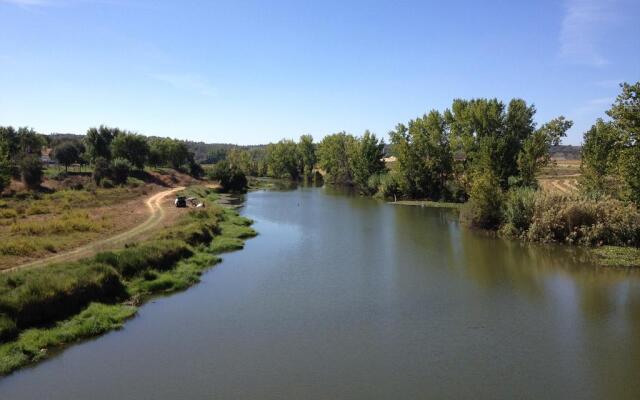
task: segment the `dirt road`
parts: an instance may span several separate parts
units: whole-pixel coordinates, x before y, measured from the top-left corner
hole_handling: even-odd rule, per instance
[[[166,212],[161,205],[162,200],[172,194],[185,189],[184,187],[177,187],[171,189],[159,192],[148,198],[145,203],[149,211],[149,216],[144,222],[128,230],[101,240],[70,250],[23,264],[1,271],[6,272],[24,268],[40,267],[48,264],[75,260],[90,256],[100,251],[110,248],[116,247],[157,227],[165,218]]]

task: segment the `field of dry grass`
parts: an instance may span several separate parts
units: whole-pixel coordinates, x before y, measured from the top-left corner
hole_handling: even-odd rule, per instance
[[[580,165],[580,160],[553,160],[549,166],[543,169],[538,177],[538,180],[541,188],[546,191],[567,194],[577,193],[579,189]]]

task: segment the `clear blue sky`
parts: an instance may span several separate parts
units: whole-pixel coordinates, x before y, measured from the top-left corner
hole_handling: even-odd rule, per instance
[[[496,97],[506,101],[517,96],[537,105],[539,123],[561,114],[576,122],[565,143],[580,143],[582,133],[608,108],[617,94],[619,81],[640,81],[640,0],[496,1],[185,1],[137,0],[0,0],[0,125],[30,126],[43,133],[60,132],[84,133],[88,127],[103,123],[143,133],[211,142],[264,143],[311,133],[316,138],[341,130],[360,135],[366,128],[386,138],[390,129],[429,110],[448,108],[453,98]]]

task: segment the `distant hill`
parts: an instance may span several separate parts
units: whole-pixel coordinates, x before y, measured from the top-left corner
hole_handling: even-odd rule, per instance
[[[552,146],[550,149],[550,155],[553,160],[581,160],[581,146],[569,145],[560,145],[558,146]]]

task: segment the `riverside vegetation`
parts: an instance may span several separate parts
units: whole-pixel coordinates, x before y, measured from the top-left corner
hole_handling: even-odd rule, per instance
[[[198,282],[203,271],[220,261],[218,254],[242,248],[245,239],[257,234],[250,226],[251,221],[238,215],[235,210],[214,205],[204,209],[191,209],[174,225],[157,232],[152,238],[115,251],[103,252],[87,259],[35,269],[18,270],[0,275],[0,342],[0,374],[6,374],[20,367],[47,357],[55,348],[120,327],[126,319],[134,315],[137,306],[152,295],[182,290]],[[186,195],[200,194],[212,204],[216,197],[212,190],[202,187],[188,188]]]
[[[496,232],[504,236],[537,242],[592,246],[602,265],[640,266],[640,212],[640,91],[640,82],[621,85],[621,93],[608,111],[609,121],[598,120],[590,130],[584,133],[578,191],[570,194],[548,193],[540,189],[538,177],[551,166],[550,149],[559,145],[573,123],[562,115],[538,127],[534,121],[536,108],[521,99],[513,99],[507,105],[496,99],[454,100],[452,106],[442,112],[434,110],[405,124],[400,124],[391,132],[389,145],[368,131],[359,137],[342,132],[326,136],[316,145],[310,135],[303,135],[297,143],[286,139],[262,149],[243,150],[231,149],[222,158],[228,167],[238,169],[249,175],[267,176],[297,180],[315,178],[314,173],[321,172],[328,183],[351,185],[363,194],[398,200],[422,199],[421,204],[461,203],[460,220],[468,226]],[[605,246],[624,246],[624,250]]]

